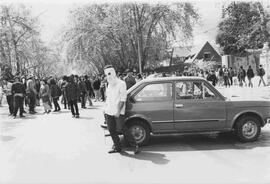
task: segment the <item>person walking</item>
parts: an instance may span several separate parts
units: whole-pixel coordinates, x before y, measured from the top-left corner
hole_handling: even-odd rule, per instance
[[[223,86],[223,82],[224,82],[223,78],[224,74],[223,69],[221,66],[218,71],[218,86]]]
[[[13,84],[11,88],[11,92],[14,98],[14,105],[13,118],[15,119],[17,115],[18,109],[19,111],[20,117],[26,117],[23,114],[23,99],[26,93],[24,86],[20,81],[20,77],[18,76],[15,77],[15,82]]]
[[[13,114],[14,107],[13,100],[13,95],[11,91],[12,85],[14,81],[12,80],[14,79],[7,79],[4,83],[4,85],[3,90],[6,96],[6,100],[8,104],[9,108],[9,112],[10,114],[8,115],[12,116]]]
[[[104,102],[105,100],[105,95],[107,82],[105,76],[102,76],[101,81],[100,91],[101,97],[101,101]]]
[[[86,98],[85,100],[86,94],[86,87],[85,83],[83,79],[83,77],[81,77],[77,80],[79,80],[78,83],[79,88],[80,90],[80,94],[81,108],[85,109],[86,108],[85,103],[86,105]]]
[[[229,71],[228,68],[224,68],[224,72],[223,76],[225,87],[227,88],[228,85],[230,87],[229,75]]]
[[[49,114],[51,112],[52,106],[51,108],[50,92],[49,85],[47,84],[47,80],[44,79],[40,81],[41,86],[40,87],[40,97],[41,97],[44,109],[44,113]]]
[[[246,72],[243,68],[243,66],[240,66],[238,74],[239,84],[240,87],[243,87],[243,83],[245,83],[246,86],[245,78],[246,76]]]
[[[132,74],[132,72],[130,72],[127,74],[127,78],[126,76],[125,80],[127,88],[128,89],[132,87],[132,86],[136,84],[136,81]]]
[[[3,86],[4,86],[3,82],[4,84],[3,80],[0,79],[0,107],[2,107],[2,101],[4,93]]]
[[[114,144],[112,149],[107,153],[114,153],[121,152],[122,148],[119,137],[116,130],[116,120],[125,114],[125,104],[127,97],[126,83],[118,78],[117,78],[115,70],[112,65],[107,65],[104,69],[104,73],[105,73],[108,84],[108,86],[106,92],[107,96],[106,101],[106,106],[104,111],[105,115],[105,119],[112,139]],[[130,144],[130,145],[134,146],[134,154],[140,153],[139,152],[139,147],[134,138],[128,130],[126,126],[127,125],[123,125],[123,132],[124,134],[127,138]]]
[[[261,66],[263,65],[259,65],[258,74],[260,78],[258,86],[260,86],[261,82],[262,82],[265,87],[266,85],[266,84],[263,78],[264,74],[265,76],[265,71],[263,67]]]
[[[40,99],[39,95],[40,89],[40,82],[39,78],[35,78],[35,88],[37,93],[36,94],[36,106],[40,106]]]
[[[51,95],[53,102],[55,111],[54,109],[54,112],[60,111],[61,110],[60,106],[58,102],[59,98],[61,95],[61,90],[59,86],[57,85],[55,80],[53,79],[49,82],[51,82],[51,88],[50,86],[51,91]]]
[[[62,98],[61,102],[62,101],[63,101],[64,107],[64,109],[67,109],[67,105],[68,105],[68,109],[70,109],[70,108],[67,101],[66,97],[65,88],[68,82],[67,83],[68,77],[67,76],[63,76],[62,79],[63,80],[61,84]]]
[[[249,65],[249,67],[247,71],[247,76],[249,83],[248,82],[248,87],[252,87],[251,88],[253,87],[252,80],[253,76],[254,78],[254,73],[252,67],[251,69],[251,65]]]
[[[72,116],[72,117],[79,118],[79,111],[77,102],[79,94],[79,91],[77,83],[75,83],[74,78],[75,77],[71,76],[69,77],[68,78],[68,82],[66,86],[65,87],[65,91],[67,100],[71,110]],[[75,111],[74,109],[75,107]]]
[[[84,76],[84,80],[86,87],[86,94],[85,101],[89,100],[87,101],[89,101],[89,106],[93,106],[92,99],[91,101],[91,96],[93,92],[93,88],[92,87],[91,82],[88,77],[87,75]]]
[[[229,79],[231,87],[233,84],[233,78],[235,75],[234,71],[231,66],[229,69]]]
[[[36,113],[35,109],[36,101],[36,96],[37,92],[35,88],[35,84],[33,80],[34,77],[31,74],[28,78],[27,84],[27,88],[26,91],[29,102],[29,112],[30,114],[34,114]]]
[[[100,88],[101,82],[98,76],[96,76],[94,82],[93,81],[93,86],[95,98],[95,102],[98,101],[99,101],[100,97]]]

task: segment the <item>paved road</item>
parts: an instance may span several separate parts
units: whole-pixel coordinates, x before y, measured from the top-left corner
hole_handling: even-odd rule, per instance
[[[110,138],[104,138],[104,132],[99,126],[103,120],[101,108],[102,104],[97,102],[94,107],[81,110],[81,119],[73,119],[68,111],[64,110],[60,113],[42,114],[43,110],[39,106],[37,115],[29,115],[24,119],[13,119],[7,116],[7,107],[0,107],[0,183],[21,183],[38,183],[42,182],[57,183],[61,182],[68,183],[80,183],[84,182],[95,183],[253,183],[270,183],[270,125],[266,126],[263,130],[258,142],[241,144],[228,134],[220,136],[216,134],[206,135],[190,135],[156,136],[151,139],[150,145],[142,148],[142,152],[137,155],[133,155],[132,151],[127,148],[122,154],[107,154],[112,144]],[[227,89],[221,89],[228,94],[239,94],[243,92],[235,86],[229,93]],[[266,92],[260,92],[256,95],[264,94],[267,96]]]

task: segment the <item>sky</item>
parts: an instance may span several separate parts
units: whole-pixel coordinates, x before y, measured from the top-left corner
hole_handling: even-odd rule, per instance
[[[61,29],[67,22],[70,8],[71,9],[77,4],[96,2],[98,1],[90,0],[86,1],[86,0],[77,1],[73,0],[35,0],[10,0],[5,2],[24,3],[31,6],[32,10],[33,16],[38,16],[42,26],[41,31],[41,37],[44,42],[49,43],[55,38]],[[203,44],[207,41],[211,43],[215,43],[215,34],[216,36],[218,22],[220,21],[221,13],[222,1],[206,0],[199,1],[191,1],[198,10],[198,11],[201,16],[201,21],[202,25],[195,27],[194,32],[194,45],[199,46]],[[126,2],[128,1],[120,0],[116,1],[116,0],[111,1],[107,0],[99,1],[97,2],[118,2]],[[154,1],[147,0],[149,1],[141,1],[150,3]],[[161,1],[162,3],[166,3],[166,1]]]

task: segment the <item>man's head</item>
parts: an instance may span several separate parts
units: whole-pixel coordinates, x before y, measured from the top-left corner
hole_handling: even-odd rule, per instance
[[[20,81],[20,77],[19,76],[15,76],[14,78],[15,82],[19,82]]]
[[[108,83],[112,83],[117,79],[116,72],[112,65],[106,65],[104,68],[104,72],[107,79]]]

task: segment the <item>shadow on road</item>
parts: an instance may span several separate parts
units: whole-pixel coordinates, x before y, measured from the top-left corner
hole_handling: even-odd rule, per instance
[[[86,120],[90,120],[95,118],[92,117],[79,117],[79,119]]]
[[[5,142],[10,141],[16,138],[17,137],[11,136],[0,136],[1,137],[1,141]]]
[[[214,150],[237,149],[251,149],[259,147],[270,147],[270,131],[262,131],[260,136],[257,141],[253,142],[243,143],[238,141],[236,137],[232,134],[226,133],[228,134],[213,134],[181,135],[166,135],[152,136],[150,140],[149,145],[142,147],[142,151],[163,151],[167,152],[174,151],[191,151],[210,150]]]
[[[151,161],[152,162],[156,164],[163,165],[168,163],[170,161],[164,157],[166,157],[165,154],[156,153],[143,151],[140,153],[135,155],[133,154],[129,154],[128,152],[124,151],[120,153],[122,154],[120,155],[132,158],[139,160]]]

